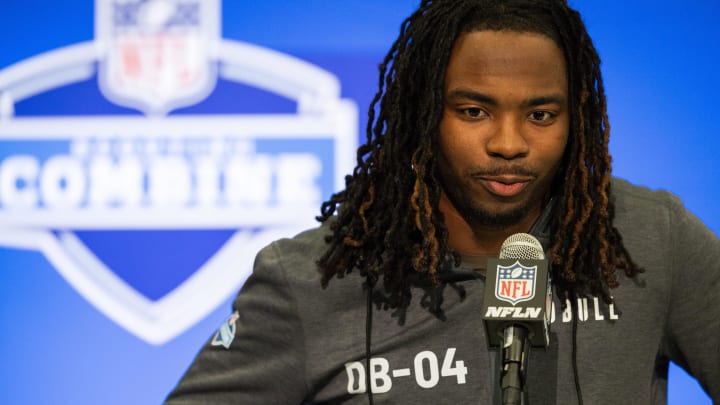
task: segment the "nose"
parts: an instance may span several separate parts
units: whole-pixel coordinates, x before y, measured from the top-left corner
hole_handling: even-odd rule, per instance
[[[517,120],[512,117],[501,117],[495,121],[496,124],[491,135],[486,144],[487,153],[491,156],[509,160],[526,156],[529,151],[529,146],[521,130],[521,125]]]

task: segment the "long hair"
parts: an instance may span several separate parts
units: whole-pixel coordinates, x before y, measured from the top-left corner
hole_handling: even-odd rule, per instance
[[[562,299],[579,294],[593,294],[610,302],[609,288],[618,287],[616,269],[622,269],[630,278],[642,271],[631,259],[613,222],[613,204],[610,198],[611,161],[608,150],[609,126],[599,58],[579,14],[563,0],[423,0],[417,11],[403,22],[399,35],[379,67],[379,88],[370,106],[366,142],[357,150],[357,165],[351,175],[346,176],[346,188],[323,203],[319,220],[330,222],[331,233],[326,239],[329,250],[317,261],[323,273],[322,283],[325,287],[333,277],[341,277],[351,271],[358,271],[372,284],[381,279],[392,307],[407,305],[410,299],[410,281],[422,275],[437,283],[440,264],[453,253],[448,248],[448,232],[438,207],[441,191],[434,152],[438,149],[439,124],[443,113],[443,83],[453,44],[460,34],[480,30],[503,30],[539,33],[552,38],[563,51],[568,73],[570,117],[569,139],[551,191],[556,200],[551,227],[552,242],[549,248],[557,294]]]

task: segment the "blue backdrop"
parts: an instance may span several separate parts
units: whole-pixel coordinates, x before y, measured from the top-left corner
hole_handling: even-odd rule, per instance
[[[299,175],[286,168],[297,163],[317,186],[316,194],[299,203],[314,203],[330,194],[346,166],[348,151],[365,126],[365,111],[376,87],[376,67],[417,0],[301,0],[225,1],[216,22],[203,6],[189,11],[175,23],[181,28],[209,18],[208,36],[218,35],[218,50],[196,50],[191,39],[180,39],[181,53],[198,52],[210,61],[201,67],[191,64],[165,87],[133,73],[144,72],[142,64],[132,65],[132,37],[119,72],[106,76],[107,86],[100,91],[97,80],[112,64],[104,48],[91,45],[109,23],[117,33],[132,32],[134,11],[99,22],[94,12],[114,1],[66,0],[7,0],[0,7],[0,183],[0,404],[159,404],[180,377],[201,345],[229,314],[231,293],[243,282],[237,278],[228,286],[197,283],[169,303],[186,304],[192,320],[178,328],[177,315],[157,304],[207,263],[208,281],[227,272],[245,274],[252,259],[253,237],[274,237],[261,231],[271,221],[278,232],[296,228],[281,226],[295,218],[277,216],[292,190],[284,187]],[[720,232],[720,214],[713,206],[720,197],[720,141],[716,102],[719,88],[720,40],[716,26],[720,3],[714,0],[686,2],[682,8],[672,1],[576,1],[602,58],[612,131],[611,146],[615,174],[640,184],[671,190],[716,233]],[[711,404],[695,382],[677,367],[671,367],[670,404]],[[258,191],[253,197],[232,192],[234,166],[267,176],[268,183],[236,183]],[[157,188],[152,180],[187,172],[189,181],[176,187],[189,193],[185,196]],[[122,79],[148,94],[145,98],[127,102],[111,82]],[[221,177],[201,163],[219,152],[228,163]],[[242,121],[240,114],[277,114],[267,135],[261,121]],[[246,246],[243,264],[216,253],[223,247]],[[243,58],[249,55],[277,76],[263,82],[264,70],[243,69]],[[114,185],[132,177],[134,167],[144,170],[138,187]],[[215,291],[220,298],[197,311],[191,303]],[[257,218],[227,216],[238,206],[254,208]],[[299,89],[277,97],[260,92],[276,85]],[[211,82],[195,88],[182,78],[198,74]],[[329,110],[346,119],[341,122],[314,120]],[[187,121],[159,122],[163,108],[173,111],[168,118],[194,117]],[[70,45],[69,51],[36,63],[27,62]],[[178,208],[166,201],[188,201],[207,210]],[[241,42],[280,52],[268,54],[239,47]],[[137,200],[115,194],[113,190],[137,190]],[[287,117],[305,109],[311,113],[305,122]],[[120,298],[113,296],[108,289],[131,285]],[[202,189],[204,172],[219,186]],[[311,81],[326,90],[303,89],[303,80]],[[189,99],[175,109],[163,100]],[[117,309],[124,303],[137,306],[137,311]],[[133,3],[116,1],[114,11]],[[213,122],[196,117],[215,113]],[[302,60],[327,71],[317,71]],[[87,269],[106,271],[99,276]]]

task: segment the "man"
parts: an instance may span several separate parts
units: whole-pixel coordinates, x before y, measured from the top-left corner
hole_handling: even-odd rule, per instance
[[[541,241],[553,267],[554,305],[549,348],[531,351],[526,385],[528,402],[535,404],[665,404],[668,361],[674,361],[693,374],[715,402],[720,401],[720,241],[671,195],[637,187],[611,177],[606,107],[597,54],[578,14],[562,0],[425,0],[404,25],[381,67],[381,87],[372,103],[367,141],[358,151],[358,164],[343,189],[322,206],[321,226],[288,240],[276,241],[258,254],[254,271],[234,303],[235,313],[205,347],[168,399],[169,404],[233,403],[252,404],[352,403],[500,403],[497,349],[488,349],[481,313],[487,258],[497,255],[501,244],[511,234],[528,231]]]

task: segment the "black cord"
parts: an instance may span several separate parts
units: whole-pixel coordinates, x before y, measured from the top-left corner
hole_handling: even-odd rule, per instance
[[[373,405],[373,400],[371,384],[370,373],[371,343],[372,319],[372,295],[374,283],[368,279],[366,284],[367,292],[366,330],[365,344],[366,359],[365,376],[367,397],[370,405]]]
[[[572,330],[572,364],[574,376],[574,381],[579,405],[583,405],[582,393],[580,384],[579,379],[577,359],[577,329],[578,325],[579,309],[577,301],[577,297],[573,293],[572,298],[571,309],[573,313],[572,315],[573,319]]]

